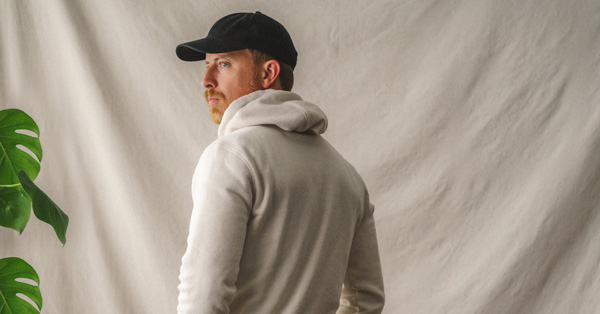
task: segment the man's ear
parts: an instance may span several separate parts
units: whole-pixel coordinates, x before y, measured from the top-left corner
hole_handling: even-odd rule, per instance
[[[263,65],[263,74],[261,78],[262,87],[265,89],[271,88],[272,89],[281,89],[280,83],[278,78],[280,73],[280,65],[278,61],[274,60],[267,60]]]

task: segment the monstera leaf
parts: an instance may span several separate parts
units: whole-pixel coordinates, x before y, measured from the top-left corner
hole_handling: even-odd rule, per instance
[[[37,218],[49,224],[53,227],[60,241],[64,244],[66,240],[65,236],[68,223],[68,217],[47,195],[32,182],[37,176],[40,170],[40,162],[42,158],[42,150],[39,138],[39,128],[33,119],[21,110],[15,109],[0,110],[0,226],[8,227],[19,232],[23,231],[30,217],[32,207]]]
[[[19,171],[24,171],[33,181],[37,176],[40,170],[40,162],[42,158],[42,150],[39,138],[27,134],[22,131],[29,131],[39,136],[39,128],[33,119],[21,110],[15,109],[8,109],[0,111],[0,186],[12,186],[20,184],[18,177]],[[19,146],[21,146],[32,152],[38,158],[36,159]]]
[[[39,287],[39,278],[35,270],[27,263],[19,258],[11,257],[9,258],[0,259],[0,314],[38,314],[41,312],[24,299],[16,294],[21,294],[33,301],[41,310],[42,306],[42,298]],[[27,283],[29,281],[35,282],[38,286]]]
[[[20,186],[12,186],[8,187],[0,186],[0,226],[2,226],[13,229],[21,234],[29,220],[31,212],[31,201],[27,194],[23,190]]]
[[[18,176],[21,183],[24,189],[31,198],[34,213],[38,219],[51,225],[54,229],[61,243],[65,244],[66,240],[66,235],[69,219],[67,215],[38,187],[34,184],[24,172],[20,172]]]

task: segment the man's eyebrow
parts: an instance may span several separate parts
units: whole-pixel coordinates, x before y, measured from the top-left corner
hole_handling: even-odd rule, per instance
[[[239,59],[240,57],[240,56],[234,53],[228,52],[224,52],[226,53],[219,53],[215,54],[213,61],[216,62],[223,59],[226,59],[226,61],[235,61]],[[210,61],[206,60],[207,63]]]
[[[219,59],[219,57],[216,57],[210,60],[214,61],[218,61]],[[209,59],[205,59],[205,63],[208,63],[206,64],[210,63]]]
[[[224,60],[230,61],[228,60],[235,61],[236,58],[230,56],[226,56],[224,57],[216,57],[212,59],[210,61],[207,59],[205,59],[205,64],[210,64],[211,62],[216,63],[220,61],[226,59]]]

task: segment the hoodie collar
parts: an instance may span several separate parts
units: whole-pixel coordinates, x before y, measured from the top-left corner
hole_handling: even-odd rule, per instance
[[[266,90],[259,90],[241,97],[231,103],[227,110],[224,113],[223,118],[218,130],[218,137],[220,138],[237,130],[247,127],[261,125],[274,125],[286,131],[303,133],[318,134],[324,133],[327,128],[327,118],[323,111],[313,104],[305,101],[299,96],[293,92],[268,89]]]

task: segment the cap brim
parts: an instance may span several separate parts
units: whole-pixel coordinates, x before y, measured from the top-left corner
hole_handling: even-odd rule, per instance
[[[195,61],[204,60],[206,57],[206,53],[220,53],[233,51],[248,48],[243,45],[237,43],[225,42],[221,40],[213,38],[205,38],[181,44],[176,47],[176,53],[179,59],[186,61]]]

